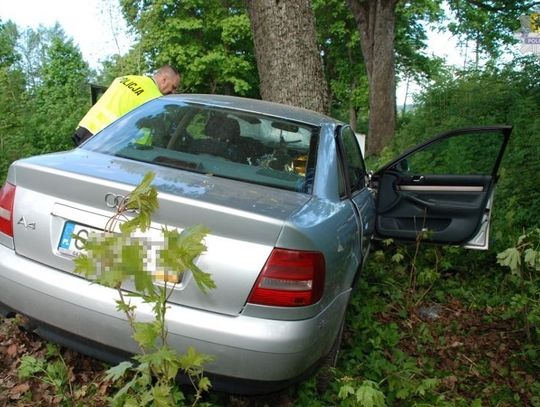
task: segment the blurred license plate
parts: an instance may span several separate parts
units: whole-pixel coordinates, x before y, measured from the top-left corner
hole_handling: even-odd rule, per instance
[[[100,230],[84,225],[77,224],[71,221],[66,221],[63,230],[58,247],[59,252],[75,257],[85,253],[82,242],[76,238],[88,239],[89,232],[100,232]],[[153,279],[157,282],[180,283],[182,280],[182,273],[169,272],[165,272],[156,267],[157,250],[163,249],[163,239],[149,239],[148,246],[146,266],[149,272],[151,272]]]
[[[99,230],[83,225],[77,224],[68,220],[64,225],[64,228],[60,240],[58,247],[59,252],[73,256],[76,256],[83,252],[84,252],[83,243],[75,237],[84,239],[88,239],[89,232]]]

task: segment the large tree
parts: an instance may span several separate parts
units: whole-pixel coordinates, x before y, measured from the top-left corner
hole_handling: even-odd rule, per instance
[[[327,85],[323,72],[322,62],[318,46],[311,0],[291,0],[287,1],[273,0],[248,0],[247,5],[252,30],[260,82],[261,95],[263,99],[297,106],[325,113],[329,110]]]
[[[395,61],[395,38],[396,6],[399,0],[347,0],[348,4],[355,19],[360,35],[360,43],[365,63],[369,87],[369,119],[367,145],[367,154],[379,153],[386,144],[390,141],[394,134],[396,124]]]

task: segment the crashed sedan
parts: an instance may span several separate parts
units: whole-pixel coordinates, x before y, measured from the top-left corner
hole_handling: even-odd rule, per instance
[[[215,359],[205,367],[217,389],[241,392],[258,392],[281,388],[300,378],[337,352],[347,305],[374,237],[413,241],[424,231],[424,241],[486,249],[489,239],[489,223],[498,169],[512,128],[506,126],[478,127],[447,132],[413,148],[372,175],[367,171],[357,137],[349,125],[315,112],[263,101],[215,95],[171,95],[152,100],[124,116],[74,150],[22,159],[13,163],[0,193],[0,309],[5,317],[19,313],[29,318],[38,335],[100,359],[117,362],[139,351],[124,315],[116,310],[117,291],[89,281],[74,273],[73,259],[82,251],[76,237],[102,229],[117,207],[149,171],[155,173],[154,185],[158,192],[159,209],[153,214],[152,229],[159,230],[163,225],[180,230],[199,223],[211,230],[205,240],[207,251],[197,259],[197,267],[211,274],[217,288],[203,294],[188,273],[175,287],[169,299],[168,318],[169,344],[183,353],[190,345]],[[136,311],[142,319],[151,319],[151,310],[142,303]]]

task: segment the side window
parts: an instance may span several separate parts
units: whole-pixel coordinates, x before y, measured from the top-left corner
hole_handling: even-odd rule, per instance
[[[439,140],[409,155],[392,167],[402,173],[418,174],[445,175],[449,174],[458,175],[492,175],[504,138],[502,133],[495,131],[487,131],[461,134]]]
[[[346,185],[345,178],[342,167],[339,168],[338,177],[338,190],[340,198],[346,198],[347,194],[347,190]]]
[[[340,146],[344,160],[343,164],[346,175],[346,181],[350,189],[351,193],[363,189],[365,186],[365,180],[366,170],[360,147],[355,134],[350,127],[343,127],[339,135],[340,141]]]

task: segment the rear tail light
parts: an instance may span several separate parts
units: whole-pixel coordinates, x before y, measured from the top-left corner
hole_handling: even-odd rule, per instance
[[[13,224],[12,220],[13,212],[13,206],[15,194],[15,186],[11,184],[6,182],[2,188],[0,188],[0,232],[5,234],[13,238]]]
[[[319,252],[298,251],[275,248],[271,253],[252,290],[248,299],[248,303],[273,306],[295,307],[311,305],[320,300],[324,291],[325,273],[325,263],[324,256]]]

